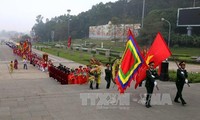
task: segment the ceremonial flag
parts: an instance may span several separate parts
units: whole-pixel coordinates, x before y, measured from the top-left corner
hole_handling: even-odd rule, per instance
[[[68,39],[68,48],[70,48],[71,44],[71,36],[69,36]]]
[[[119,66],[119,71],[118,69],[117,75],[115,79],[117,85],[120,92],[120,93],[124,93],[124,90],[128,87],[126,86],[130,86],[130,84],[134,75],[137,71],[138,69],[144,61],[138,46],[136,42],[130,29],[129,28],[128,35],[128,39],[127,41],[125,50],[121,59],[121,62]]]
[[[171,52],[165,42],[163,37],[162,36],[160,32],[158,32],[155,39],[154,40],[154,41],[147,54],[145,57],[145,59],[146,63],[143,65],[142,66],[138,71],[137,75],[136,76],[136,81],[135,88],[137,88],[138,84],[140,84],[141,81],[145,79],[146,75],[146,71],[148,68],[148,66],[146,66],[150,63],[148,62],[154,61],[155,65],[154,67],[156,68],[159,65],[166,59],[171,56]]]
[[[148,52],[146,57],[145,58],[147,64],[149,64],[150,61],[154,61],[155,65],[155,67],[156,67],[162,63],[162,61],[166,59],[171,56],[171,51],[169,49],[160,32],[158,32],[154,41],[151,47]]]
[[[26,41],[28,40],[24,41],[23,46],[23,48],[25,51],[28,46],[28,41]]]
[[[148,66],[145,61],[140,68],[139,67],[138,71],[135,76],[135,82],[136,80],[135,86],[135,90],[139,84],[146,78],[146,71],[148,68]]]

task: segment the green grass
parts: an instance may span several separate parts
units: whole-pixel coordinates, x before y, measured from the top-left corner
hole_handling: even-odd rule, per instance
[[[69,59],[76,62],[87,65],[88,63],[89,65],[89,59],[93,57],[97,58],[100,62],[104,64],[108,62],[109,62],[109,58],[106,57],[102,55],[95,55],[92,53],[85,52],[73,50],[66,49],[54,48],[48,49],[50,48],[42,48],[42,51],[47,53],[51,54],[64,58]],[[115,58],[111,58],[111,60],[113,59]]]
[[[172,48],[170,49],[172,53],[172,56],[178,61],[184,60],[185,61],[188,63],[196,64],[200,64],[199,63],[195,61],[197,60],[193,58],[196,58],[200,56],[200,48],[186,48],[182,47],[184,48],[176,47],[178,48]],[[173,60],[172,57],[171,58],[170,60]]]
[[[72,44],[80,44],[85,45],[85,41],[87,44],[92,43],[96,45],[95,47],[101,47],[101,43],[103,42],[104,48],[112,48],[110,49],[116,51],[120,52],[124,50],[125,48],[125,43],[123,42],[112,42],[109,40],[99,40],[83,39],[76,39],[78,40],[74,39],[76,40],[72,40]],[[175,48],[170,48],[171,51],[173,55],[178,56],[200,56],[200,48],[189,48],[181,47],[177,47]],[[34,43],[34,45],[48,45],[48,43]],[[63,42],[60,43],[66,45],[67,45],[67,41]],[[52,44],[53,43],[49,43],[51,47]],[[139,47],[142,49],[142,46]]]
[[[72,45],[75,44],[81,44],[85,47],[86,47],[85,44],[85,42],[88,46],[87,47],[91,46],[89,45],[90,43],[95,45],[95,47],[100,48],[102,43],[103,43],[103,47],[107,49],[110,49],[115,51],[119,51],[119,52],[124,50],[125,48],[125,42],[113,42],[109,40],[98,40],[84,39],[79,39],[75,40],[72,40]],[[61,44],[67,45],[67,41],[66,41]]]
[[[101,47],[101,43],[103,42],[104,48],[111,48],[111,51],[122,52],[122,54],[125,48],[124,42],[113,42],[109,40],[100,40],[82,39],[78,39],[76,40],[72,40],[72,45],[75,44],[80,44],[84,46],[86,42],[87,46],[88,45],[87,47],[93,46],[88,44],[91,43],[96,47],[99,48]],[[200,56],[200,48],[185,48],[177,47],[175,48],[170,48],[171,51],[173,56],[179,61],[181,60],[185,60],[186,62],[191,63],[200,64],[196,62],[195,59],[192,59],[193,56]],[[49,50],[47,50],[47,52],[52,54],[57,55],[57,52],[55,51],[60,51],[60,57],[66,58],[80,63],[87,64],[88,64],[89,59],[93,56],[92,55],[91,53],[84,52],[80,53],[80,51],[75,51],[73,55],[67,55],[69,54],[69,50],[67,53],[67,50],[62,48],[52,48],[53,51]],[[108,58],[105,57],[105,55],[95,55],[95,57],[104,63],[109,62]],[[53,46],[53,43],[37,43],[33,45],[42,46],[46,46],[48,45]],[[67,41],[63,42],[59,42],[62,44],[67,45]],[[111,60],[115,59],[115,57],[112,57]],[[169,60],[173,60],[171,57]],[[82,56],[82,57],[79,56],[83,55]],[[140,48],[142,48],[141,46]],[[44,50],[45,52],[45,49]]]
[[[183,55],[196,56],[200,56],[200,48],[186,48],[182,47],[184,48],[178,47],[180,48],[172,48],[170,49],[173,55]]]

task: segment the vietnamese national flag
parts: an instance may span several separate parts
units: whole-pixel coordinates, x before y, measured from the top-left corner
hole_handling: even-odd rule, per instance
[[[146,78],[146,71],[148,68],[148,66],[145,61],[140,68],[139,67],[137,74],[136,72],[135,78],[134,78],[136,82],[135,83],[135,90],[139,84]]]
[[[146,66],[150,63],[148,62],[154,61],[155,65],[154,67],[156,68],[159,65],[166,59],[171,56],[171,52],[165,42],[163,37],[162,36],[160,32],[158,32],[155,39],[154,40],[154,41],[147,54],[145,57],[146,64],[143,64],[141,68],[139,69],[135,79],[136,79],[135,89],[136,87],[137,89],[137,87],[140,83],[141,82],[145,79],[146,75],[146,71],[148,68],[148,66]]]
[[[149,64],[149,62],[154,61],[155,65],[155,67],[156,67],[162,63],[162,61],[163,61],[169,57],[172,55],[170,54],[172,54],[162,36],[160,32],[156,35],[156,37],[153,43],[146,56],[145,57],[146,63]]]
[[[71,36],[69,36],[68,41],[68,48],[70,48],[71,44]]]

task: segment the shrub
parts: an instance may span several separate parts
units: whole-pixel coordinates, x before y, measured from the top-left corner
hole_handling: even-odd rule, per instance
[[[179,46],[180,45],[176,44],[172,47],[175,48],[179,48]]]
[[[174,71],[169,71],[169,81],[174,81],[175,83],[176,77],[176,71],[172,70]]]
[[[190,83],[200,83],[200,74],[197,72],[188,72],[188,79]],[[169,71],[169,80],[175,82],[176,80],[176,71],[172,70],[174,71]]]
[[[200,83],[200,75],[197,71],[197,73],[192,72],[194,73],[189,73],[188,78],[189,82],[196,83]]]

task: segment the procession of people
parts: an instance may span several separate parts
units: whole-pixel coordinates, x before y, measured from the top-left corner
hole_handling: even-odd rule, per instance
[[[56,80],[62,84],[89,84],[89,89],[94,89],[94,83],[96,89],[99,89],[100,87],[102,73],[104,72],[105,77],[104,78],[107,84],[105,85],[106,89],[110,89],[111,79],[115,85],[115,79],[114,77],[117,75],[118,68],[121,60],[117,59],[114,64],[108,63],[104,65],[95,58],[91,58],[90,60],[90,64],[85,66],[85,67],[81,65],[74,69],[61,64],[61,63],[57,66],[56,67],[50,59],[48,59],[48,54],[43,54],[43,56],[39,58],[39,55],[28,52],[23,54],[19,52],[19,50],[14,48],[13,52],[19,56],[22,56],[22,59],[23,69],[27,70],[28,68],[28,61],[30,61],[30,65],[31,64],[36,67],[40,70],[44,72],[48,72],[50,77],[54,78]],[[159,91],[158,86],[156,80],[160,78],[155,68],[154,67],[154,61],[150,61],[148,65],[148,69],[146,71],[145,85],[147,93],[146,98],[145,106],[148,108],[152,107],[151,104],[151,99],[155,86]],[[182,94],[183,88],[185,83],[188,84],[188,75],[184,65],[187,64],[183,61],[182,60],[179,64],[177,71],[177,76],[176,85],[177,91],[175,99],[174,97],[174,102],[176,103],[180,103],[179,98],[181,101],[182,105],[185,105],[186,103],[184,99]],[[9,65],[9,70],[12,74],[14,70],[18,70],[20,68],[19,65],[20,62],[16,59],[11,61]],[[105,71],[101,71],[103,66],[105,67]],[[141,81],[140,86],[142,83]]]

